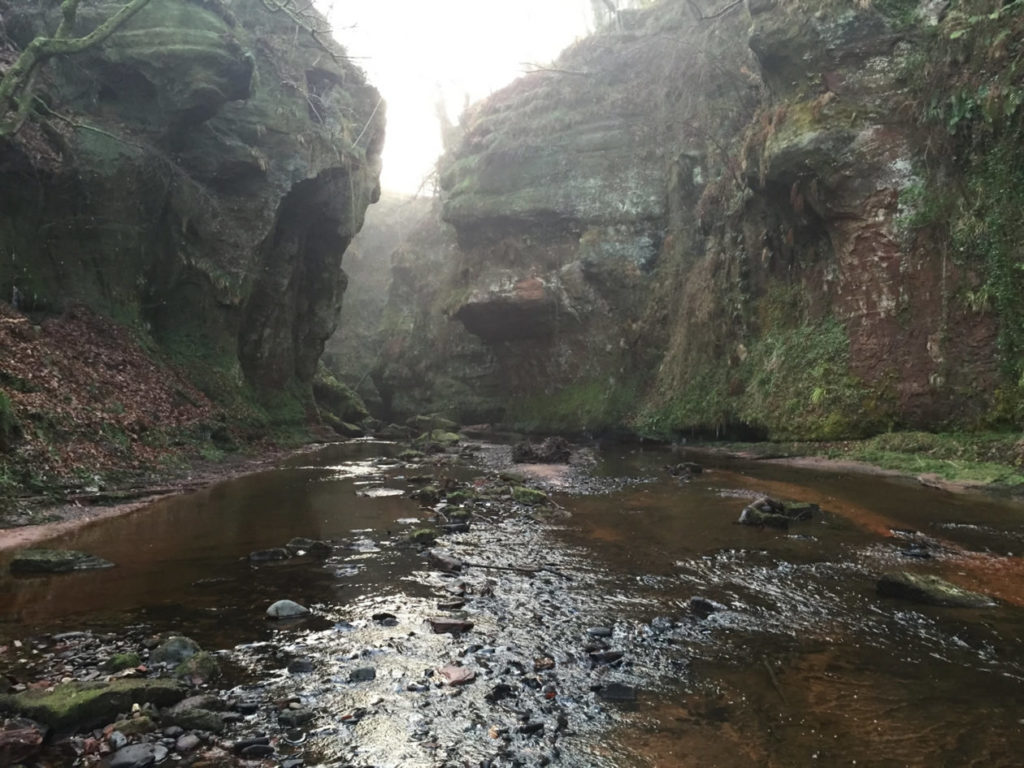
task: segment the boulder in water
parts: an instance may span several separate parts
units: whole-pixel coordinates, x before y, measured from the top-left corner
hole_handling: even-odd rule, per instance
[[[309,609],[291,600],[279,600],[271,605],[266,612],[268,617],[275,619],[285,619],[296,618],[306,616],[310,613]]]
[[[743,509],[738,522],[743,525],[758,527],[768,527],[786,530],[792,522],[798,522],[810,520],[814,514],[820,512],[820,508],[815,504],[800,502],[782,502],[765,496],[753,502]]]
[[[900,598],[923,604],[945,607],[980,608],[994,606],[994,601],[984,595],[963,589],[934,575],[913,573],[905,571],[885,573],[877,582],[876,589],[880,596]]]

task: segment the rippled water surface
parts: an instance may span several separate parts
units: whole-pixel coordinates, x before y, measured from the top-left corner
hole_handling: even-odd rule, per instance
[[[465,466],[407,466],[389,458],[393,445],[361,442],[340,446],[80,530],[58,542],[114,561],[112,570],[0,581],[0,638],[12,639],[60,630],[138,625],[180,631],[229,657],[236,683],[275,698],[296,698],[318,714],[301,748],[309,764],[396,766],[552,764],[580,766],[1021,765],[1024,752],[1024,505],[976,496],[947,494],[907,481],[762,464],[722,463],[682,484],[661,469],[675,456],[622,450],[600,455],[580,493],[554,492],[556,512],[506,515],[482,505],[470,532],[445,537],[440,546],[473,565],[455,576],[438,571],[403,536],[431,515],[402,494],[416,472],[467,480],[486,470]],[[932,608],[877,596],[874,586],[880,573],[897,568],[931,573],[997,598],[997,606],[985,609]],[[734,525],[745,504],[760,494],[819,503],[824,513],[785,532]],[[282,545],[295,535],[339,542],[328,558],[253,564],[249,552]],[[267,605],[284,596],[314,607],[315,618],[291,626],[272,625],[262,617]],[[466,604],[451,615],[475,622],[473,630],[459,637],[432,634],[424,619],[444,612],[456,597]],[[459,689],[437,685],[438,668],[454,662],[472,670],[477,680]],[[607,665],[589,657],[597,627],[612,631],[604,644],[624,657]],[[927,538],[929,559],[909,558],[903,551],[911,530]],[[312,674],[288,674],[284,666],[296,657],[312,661]],[[352,670],[374,667],[374,681],[352,682]],[[636,701],[608,701],[615,690],[636,691]],[[493,464],[500,448],[485,447],[481,465]],[[693,612],[694,595],[712,612]]]

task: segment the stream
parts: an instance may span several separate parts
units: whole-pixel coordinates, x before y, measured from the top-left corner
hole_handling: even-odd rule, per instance
[[[54,673],[53,638],[88,637],[92,643],[164,632],[185,634],[222,661],[222,695],[257,703],[233,720],[221,741],[266,733],[276,752],[261,765],[351,766],[618,766],[1015,766],[1024,750],[1024,504],[975,494],[951,494],[897,478],[703,457],[704,471],[682,480],[664,470],[680,456],[628,446],[576,451],[570,470],[533,466],[531,478],[555,504],[534,507],[501,494],[470,501],[471,525],[441,535],[433,550],[465,564],[455,572],[440,568],[408,535],[431,524],[435,508],[446,522],[456,505],[427,507],[408,496],[426,481],[472,489],[515,467],[508,446],[487,443],[414,462],[399,460],[400,445],[361,439],[292,458],[276,469],[228,481],[87,526],[46,545],[87,551],[116,563],[114,568],[52,576],[12,577],[0,559],[0,670],[12,680]],[[877,595],[880,574],[896,570],[930,573],[995,598],[992,608],[942,608]],[[764,495],[819,504],[821,513],[784,531],[735,524],[743,507]],[[282,546],[295,536],[332,542],[326,555],[254,562],[249,553]],[[265,608],[283,597],[311,607],[311,617],[287,622],[269,621]],[[473,624],[457,634],[431,632],[430,618]],[[290,707],[309,716],[286,721],[281,713]],[[167,762],[188,765],[191,759],[172,753]]]

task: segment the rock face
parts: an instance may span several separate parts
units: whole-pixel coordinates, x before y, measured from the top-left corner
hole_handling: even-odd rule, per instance
[[[477,354],[445,369],[460,383],[485,379],[492,388],[478,390],[506,420],[527,427],[591,430],[625,425],[645,433],[728,432],[775,437],[828,438],[860,435],[891,427],[1020,423],[1024,306],[1020,274],[1006,268],[1023,233],[1012,212],[1016,191],[997,199],[991,189],[1017,190],[1024,179],[1024,162],[1012,147],[1021,135],[1023,93],[1007,72],[1024,58],[1019,46],[997,43],[1024,27],[1024,16],[1016,5],[985,21],[971,16],[974,3],[938,19],[928,3],[864,4],[802,1],[737,4],[714,18],[696,18],[693,4],[666,2],[622,15],[621,27],[578,42],[549,69],[528,75],[476,106],[465,119],[463,142],[442,161],[443,218],[454,230],[444,267],[431,266],[434,298],[413,305],[453,319],[478,340]],[[459,333],[434,318],[413,328],[414,348],[385,347],[384,378]],[[996,102],[981,108],[986,73],[999,72]],[[441,401],[448,382],[428,392],[421,378],[422,411]],[[399,262],[395,281],[414,286],[424,273]]]
[[[366,207],[377,198],[384,115],[380,97],[334,43],[297,27],[290,17],[257,0],[220,1],[163,0],[148,6],[104,44],[75,57],[51,62],[39,89],[51,111],[71,116],[44,131],[30,122],[13,141],[0,142],[0,294],[33,311],[58,311],[76,302],[148,330],[171,359],[237,385],[244,378],[258,389],[279,390],[296,383],[307,391],[325,342],[335,328],[346,280],[341,264],[342,253],[360,227]],[[56,28],[55,8],[0,1],[0,9],[8,35],[19,46]],[[118,8],[118,3],[84,4],[76,32],[85,33]]]

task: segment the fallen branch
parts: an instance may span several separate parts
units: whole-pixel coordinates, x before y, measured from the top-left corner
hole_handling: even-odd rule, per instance
[[[785,706],[788,706],[788,702],[784,694],[773,670],[767,659],[763,659],[763,663],[768,673],[771,683]]]
[[[527,74],[543,72],[589,77],[591,73],[553,68],[540,66],[540,65],[528,62],[522,62],[521,65],[525,67],[532,67],[532,69],[524,70]]]

